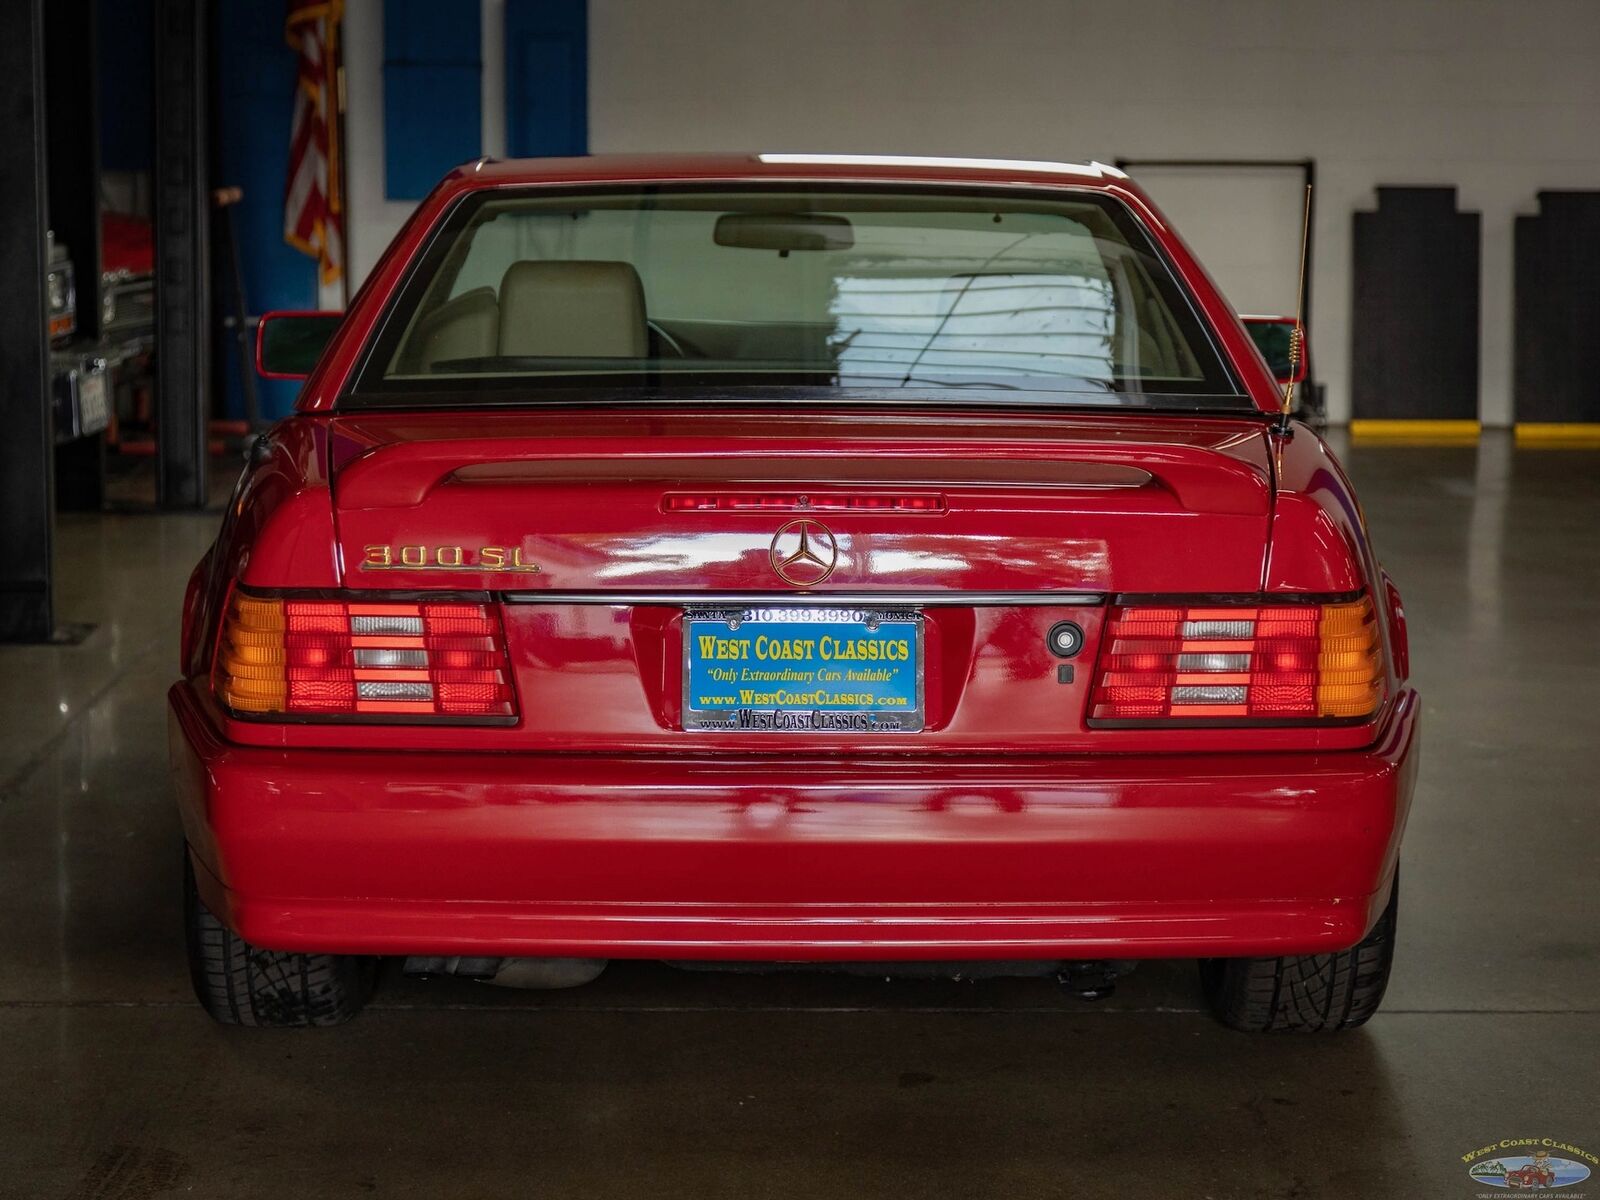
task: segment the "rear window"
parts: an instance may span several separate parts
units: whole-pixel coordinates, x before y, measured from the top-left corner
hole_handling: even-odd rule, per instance
[[[1248,408],[1185,292],[1132,213],[1113,198],[1092,194],[722,186],[573,192],[544,189],[484,192],[462,200],[416,263],[363,367],[353,399],[374,402],[527,402],[576,388],[666,402],[753,388],[885,397],[912,391],[982,402],[982,392],[1017,400]]]

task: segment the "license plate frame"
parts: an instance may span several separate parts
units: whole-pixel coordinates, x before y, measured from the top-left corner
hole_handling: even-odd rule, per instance
[[[890,735],[920,733],[926,725],[925,620],[922,610],[900,606],[850,606],[774,602],[769,604],[688,606],[683,612],[681,727],[689,732],[816,733]],[[763,699],[776,691],[782,699],[798,695],[838,694],[853,686],[876,696],[905,694],[903,670],[911,671],[908,704],[756,703],[715,706],[704,704],[708,671],[714,666],[741,674],[745,668],[775,673],[810,674],[811,678],[711,680],[714,686],[763,688]],[[862,641],[890,642],[909,630],[912,652],[904,660],[823,658],[822,638],[848,636],[853,646]],[[790,643],[812,634],[810,658],[756,659],[755,642],[763,634]],[[745,646],[749,658],[707,659],[698,654],[700,636],[716,636]],[[870,671],[890,669],[892,680],[849,679],[851,670]],[[817,679],[820,671],[838,672],[843,679]]]

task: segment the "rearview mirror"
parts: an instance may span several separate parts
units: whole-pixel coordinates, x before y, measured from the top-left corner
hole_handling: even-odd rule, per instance
[[[848,219],[830,214],[743,212],[725,214],[718,218],[713,232],[716,245],[740,248],[775,250],[785,254],[791,251],[815,251],[850,249],[854,244],[853,227]]]
[[[303,379],[308,376],[343,318],[340,312],[312,311],[276,311],[261,315],[256,336],[256,369],[265,379]]]
[[[1243,316],[1242,320],[1248,333],[1265,359],[1279,385],[1302,382],[1306,379],[1309,354],[1309,346],[1301,326],[1300,352],[1297,358],[1292,357],[1294,334],[1299,323],[1295,317]]]

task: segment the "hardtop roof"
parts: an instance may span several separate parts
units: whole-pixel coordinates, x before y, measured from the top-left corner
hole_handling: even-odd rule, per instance
[[[458,186],[499,186],[519,184],[716,181],[836,181],[943,184],[1064,186],[1134,190],[1126,174],[1102,163],[1065,163],[1016,159],[754,152],[750,153],[684,153],[610,154],[581,157],[498,160],[487,158],[455,168],[446,179]]]

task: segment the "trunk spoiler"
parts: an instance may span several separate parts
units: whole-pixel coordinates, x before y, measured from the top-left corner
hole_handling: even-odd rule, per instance
[[[762,440],[664,436],[633,442],[598,459],[593,438],[456,438],[393,442],[373,448],[339,470],[334,487],[336,504],[345,509],[394,509],[420,505],[436,487],[449,483],[564,481],[586,478],[658,478],[672,483],[813,484],[823,475],[831,483],[866,482],[1098,489],[1161,487],[1189,512],[1265,515],[1271,508],[1271,485],[1265,469],[1242,456],[1262,432],[1254,428],[1216,447],[1161,441],[1073,439],[981,441],[920,439],[856,450],[849,441],[778,439]]]

